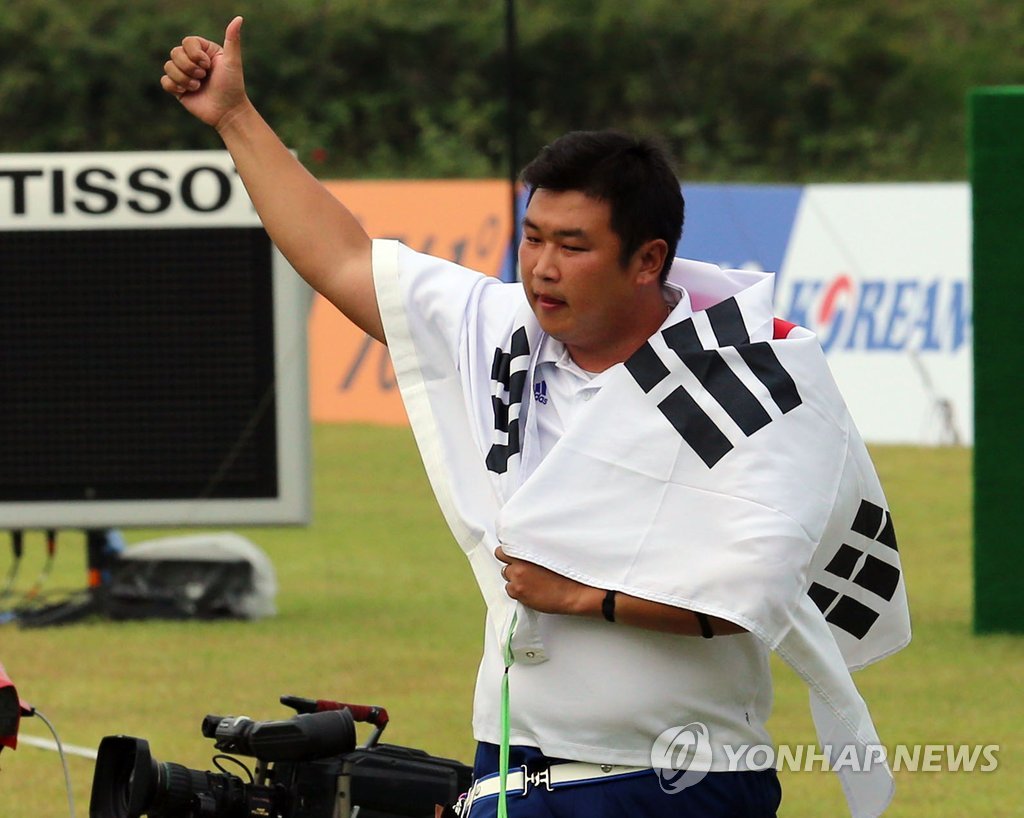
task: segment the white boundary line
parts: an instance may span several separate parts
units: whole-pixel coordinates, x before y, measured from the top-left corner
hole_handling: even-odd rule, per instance
[[[54,740],[24,735],[20,735],[18,738],[19,745],[23,744],[36,747],[42,749],[57,752],[59,748]],[[62,743],[63,751],[69,755],[75,755],[96,761],[98,753],[95,749]]]

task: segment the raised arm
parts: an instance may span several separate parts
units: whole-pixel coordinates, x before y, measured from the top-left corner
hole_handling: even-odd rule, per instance
[[[359,327],[378,340],[385,340],[372,279],[371,241],[356,219],[287,149],[251,103],[245,91],[241,39],[242,17],[235,17],[226,28],[223,46],[198,36],[188,36],[171,53],[160,82],[164,90],[175,96],[191,114],[217,130],[230,154],[268,234],[297,272]]]

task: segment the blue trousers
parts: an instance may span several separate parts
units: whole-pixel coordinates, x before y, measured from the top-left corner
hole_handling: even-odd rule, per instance
[[[781,789],[775,770],[762,771],[710,772],[698,783],[677,793],[669,794],[662,790],[656,771],[616,779],[575,785],[549,791],[542,787],[532,787],[526,795],[509,795],[507,801],[509,818],[675,818],[775,818],[781,799]],[[543,756],[537,748],[513,745],[510,749],[510,770],[525,766],[531,771],[564,761]],[[474,766],[474,780],[498,772],[499,750],[496,744],[479,743]],[[474,801],[469,814],[461,818],[495,818],[497,811],[497,796],[491,796]]]

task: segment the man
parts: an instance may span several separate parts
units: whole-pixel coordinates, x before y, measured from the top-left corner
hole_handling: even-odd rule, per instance
[[[864,721],[845,671],[834,672],[833,640],[817,607],[808,606],[807,572],[839,501],[861,489],[864,458],[848,453],[845,411],[832,388],[801,399],[785,365],[821,367],[806,338],[787,364],[766,346],[774,336],[770,310],[771,276],[673,261],[682,226],[684,202],[664,154],[649,143],[612,133],[569,134],[551,145],[523,172],[531,191],[520,252],[521,288],[387,242],[372,242],[350,212],[305,171],[264,122],[245,95],[239,17],[227,27],[224,47],[194,36],[172,50],[161,84],[192,114],[218,130],[272,239],[301,275],[363,330],[389,346],[406,408],[440,507],[471,563],[489,608],[474,707],[477,781],[461,815],[577,815],[774,816],[781,797],[775,770],[745,768],[726,748],[769,744],[765,725],[772,701],[767,649],[777,647],[806,678],[822,679],[817,693]],[[803,429],[808,436],[792,461],[763,453],[772,446],[735,446],[707,415],[725,407],[732,438],[788,442]],[[702,740],[696,764],[672,764],[695,725]],[[875,738],[868,722],[849,739],[860,747]],[[668,390],[676,376],[698,381]],[[796,488],[779,498],[779,482]]]

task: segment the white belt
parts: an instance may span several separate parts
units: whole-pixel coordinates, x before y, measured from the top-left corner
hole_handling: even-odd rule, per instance
[[[650,771],[651,767],[636,767],[575,762],[553,764],[546,769],[530,773],[525,766],[508,773],[506,781],[506,791],[507,795],[526,796],[531,787],[542,786],[550,792],[557,788],[587,782],[593,782],[634,775]],[[473,802],[481,798],[498,794],[500,790],[500,773],[494,773],[475,782],[467,794],[461,808],[460,815],[467,818]]]

